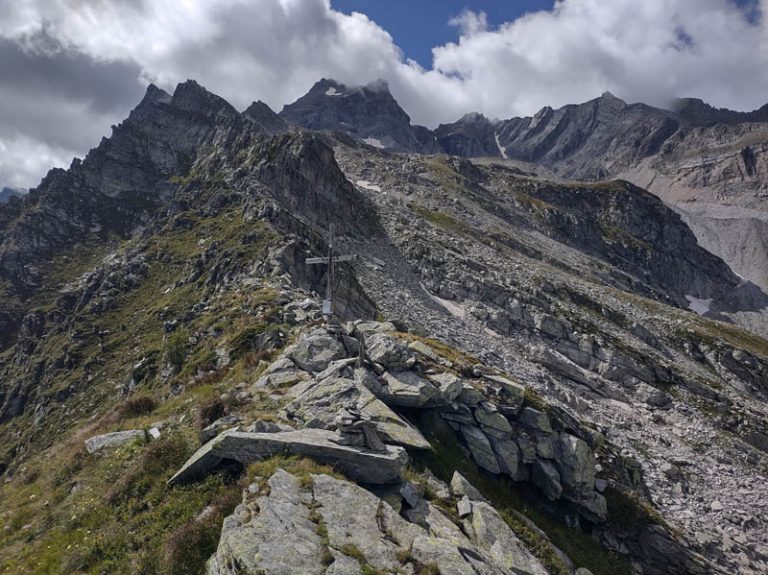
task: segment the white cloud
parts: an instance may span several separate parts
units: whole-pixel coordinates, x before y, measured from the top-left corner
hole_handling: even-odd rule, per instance
[[[334,12],[327,0],[181,0],[158,2],[151,0],[0,0],[0,37],[24,46],[28,52],[62,51],[91,59],[102,68],[130,65],[135,83],[152,81],[168,89],[190,77],[242,108],[260,98],[276,109],[302,95],[321,76],[352,84],[366,83],[380,77],[387,79],[393,92],[414,121],[431,126],[454,120],[469,111],[479,111],[497,118],[532,113],[544,105],[554,106],[591,99],[607,89],[626,99],[663,105],[676,96],[698,96],[716,105],[748,110],[768,102],[768,34],[762,17],[747,19],[742,9],[729,0],[561,0],[550,10],[530,14],[493,29],[483,13],[466,11],[452,21],[461,34],[457,42],[434,48],[434,68],[426,70],[405,58],[388,33],[364,15]],[[57,106],[49,106],[45,121],[10,135],[0,130],[0,140],[22,142],[21,135],[36,146],[58,141],[59,150],[81,144],[63,145],[58,131],[70,129],[96,145],[95,129],[123,118],[125,104],[97,108],[90,100],[80,104],[69,95],[55,120]],[[5,98],[2,103],[8,115],[29,108],[29,100]],[[14,173],[10,161],[0,155],[0,174]],[[92,129],[84,131],[82,119],[90,116]],[[114,83],[113,77],[89,80],[106,84]],[[768,10],[768,0],[760,0],[760,7]],[[23,173],[32,178],[33,167]]]
[[[21,135],[8,138],[0,138],[0,188],[5,186],[14,187],[30,187],[32,183],[36,184],[40,177],[55,167],[68,167],[75,154],[73,150],[66,149]]]

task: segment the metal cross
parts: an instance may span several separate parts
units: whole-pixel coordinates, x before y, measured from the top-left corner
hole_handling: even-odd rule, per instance
[[[319,257],[307,258],[304,262],[308,265],[324,264],[328,265],[326,297],[323,302],[323,315],[328,323],[333,318],[334,312],[334,264],[336,263],[352,261],[357,259],[357,254],[341,255],[335,255],[334,250],[334,225],[329,223],[328,257]]]

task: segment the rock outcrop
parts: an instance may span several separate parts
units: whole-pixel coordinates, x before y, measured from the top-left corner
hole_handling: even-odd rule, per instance
[[[243,503],[225,520],[218,549],[207,565],[207,575],[271,575],[343,573],[356,574],[378,571],[419,573],[428,568],[444,575],[546,575],[547,571],[523,545],[511,529],[488,504],[473,501],[471,512],[460,523],[436,506],[416,496],[409,499],[415,505],[402,516],[386,502],[357,485],[325,475],[312,475],[305,481],[279,469],[262,487],[255,484],[246,491]]]

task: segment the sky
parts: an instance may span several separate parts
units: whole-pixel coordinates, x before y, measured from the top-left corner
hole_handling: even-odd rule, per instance
[[[255,100],[263,100],[277,111],[305,93],[322,76],[357,86],[383,77],[413,122],[433,127],[475,110],[495,119],[532,114],[542,107],[587,101],[607,90],[628,101],[668,107],[675,97],[699,97],[716,106],[742,110],[756,109],[768,101],[768,0],[163,0],[0,0],[0,186],[34,187],[52,166],[66,167],[97,144],[139,102],[150,81],[169,91],[190,77],[242,110]]]

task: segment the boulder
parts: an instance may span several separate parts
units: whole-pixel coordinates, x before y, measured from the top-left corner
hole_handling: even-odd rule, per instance
[[[438,397],[438,391],[429,381],[410,371],[386,372],[382,378],[383,384],[378,397],[388,405],[418,408],[433,404]]]
[[[553,459],[555,456],[554,440],[557,436],[553,433],[549,434],[540,432],[535,434],[535,443],[537,456],[547,459]]]
[[[464,382],[462,385],[462,390],[457,399],[458,402],[468,405],[476,405],[485,399],[481,391],[468,383]]]
[[[478,465],[489,472],[497,474],[501,472],[497,459],[488,438],[480,429],[475,426],[462,424],[460,427],[461,432],[466,442],[473,459]]]
[[[449,402],[452,402],[456,400],[462,392],[463,388],[463,384],[462,379],[450,372],[440,373],[442,374],[428,375],[427,377],[437,388],[442,398]]]
[[[419,430],[410,424],[393,411],[383,402],[377,398],[366,389],[361,395],[358,401],[358,408],[376,424],[376,429],[386,442],[396,444],[415,449],[428,449],[432,447]]]
[[[429,346],[421,341],[416,340],[409,343],[408,345],[409,349],[425,357],[434,362],[438,362],[440,360],[440,356]]]
[[[233,460],[244,464],[276,455],[287,453],[311,458],[319,462],[331,465],[352,479],[365,483],[382,484],[400,482],[408,458],[403,448],[389,445],[383,453],[337,444],[338,436],[335,432],[317,429],[304,429],[295,431],[276,433],[253,433],[230,430],[225,432],[199,449],[170,480],[169,484],[183,483],[203,477],[212,471],[224,460]]]
[[[474,486],[461,474],[455,470],[450,483],[450,490],[454,497],[460,498],[466,496],[472,501],[481,501],[485,502],[486,500]]]
[[[330,378],[322,381],[312,381],[295,391],[294,399],[284,408],[289,416],[298,418],[306,422],[312,422],[312,426],[324,429],[335,429],[335,416],[341,408],[355,406],[376,424],[376,429],[385,441],[418,449],[429,449],[430,445],[419,431],[404,420],[379,399],[366,387],[354,380],[335,378]]]
[[[418,524],[408,520],[414,510],[408,509],[401,516],[380,498],[353,483],[324,475],[316,475],[300,478],[278,469],[269,479],[266,489],[249,490],[233,514],[224,520],[218,549],[207,565],[206,575],[292,575],[296,574],[359,575],[364,572],[413,573],[415,565],[434,565],[442,575],[540,575],[530,566],[528,553],[517,548],[514,534],[497,521],[499,517],[484,509],[477,514],[477,530],[481,535],[476,545],[437,506],[424,502],[419,503]]]
[[[360,551],[370,565],[380,570],[395,570],[400,566],[396,555],[402,546],[408,547],[415,537],[425,532],[419,526],[409,523],[373,494],[347,481],[337,479],[324,475],[312,475],[313,485],[312,492],[320,515],[327,530],[327,535],[330,546],[339,549],[345,546],[353,546]],[[397,535],[397,544],[386,536],[387,531]]]
[[[267,387],[279,389],[293,386],[302,380],[301,374],[304,373],[294,369],[287,369],[289,370],[276,371],[262,376],[256,383],[254,387],[257,388],[263,388]]]
[[[497,411],[494,405],[484,401],[480,403],[478,408],[474,410],[474,414],[477,421],[489,435],[493,434],[495,437],[504,438],[510,437],[512,432],[512,427],[506,417]]]
[[[290,355],[294,362],[303,370],[315,373],[324,371],[331,362],[345,357],[346,353],[342,343],[333,337],[323,331],[314,331],[303,338],[296,344]]]
[[[294,429],[290,426],[283,424],[259,419],[245,428],[243,431],[261,433],[276,433],[286,431],[293,431]]]
[[[549,461],[540,459],[536,459],[533,463],[532,468],[532,482],[541,489],[547,498],[553,501],[559,499],[562,494],[563,489],[560,480],[560,474],[553,464]]]
[[[498,439],[491,436],[489,439],[499,465],[501,472],[507,475],[516,481],[522,481],[527,479],[527,474],[525,469],[521,463],[521,455],[517,443],[511,439]]]
[[[366,335],[373,333],[392,332],[398,331],[396,327],[393,323],[389,322],[362,321],[354,323],[354,330],[349,330],[351,334],[355,331],[358,331]]]
[[[519,423],[535,430],[547,433],[551,433],[553,431],[548,416],[544,413],[531,407],[527,407],[523,409],[518,418]]]
[[[465,495],[458,501],[457,506],[457,511],[459,518],[464,518],[472,513],[472,504],[470,499]]]
[[[517,438],[517,443],[519,447],[522,458],[522,463],[527,464],[531,463],[536,459],[537,455],[536,446],[535,442],[531,439],[527,433],[521,433]]]
[[[555,455],[563,486],[573,493],[588,495],[594,491],[595,472],[595,461],[594,454],[584,440],[563,432],[556,443]]]
[[[339,378],[328,378],[320,381],[312,380],[291,391],[295,398],[283,408],[289,418],[296,418],[306,423],[313,422],[312,426],[327,429],[335,429],[334,419],[339,410],[343,407],[355,405],[360,395],[360,388],[354,380]]]
[[[411,366],[414,357],[407,344],[402,340],[396,337],[382,333],[376,333],[367,338],[366,342],[366,346],[368,357],[372,362],[377,363],[390,370],[400,370]]]
[[[606,521],[608,513],[607,506],[607,500],[601,493],[593,492],[584,496],[575,496],[565,493],[564,497],[579,505],[579,513],[593,523],[600,523]]]
[[[94,436],[86,440],[85,443],[88,453],[94,453],[103,449],[120,446],[138,439],[143,439],[146,433],[142,430],[128,430],[115,432]]]
[[[477,502],[472,504],[471,521],[465,520],[465,524],[469,522],[471,526],[466,529],[475,545],[489,554],[494,564],[504,570],[519,575],[548,575],[548,571],[544,567],[527,549],[495,509],[486,503]]]
[[[518,414],[524,402],[525,394],[525,386],[509,379],[498,375],[487,375],[483,377],[491,384],[499,387],[506,407],[510,408],[511,413]]]

